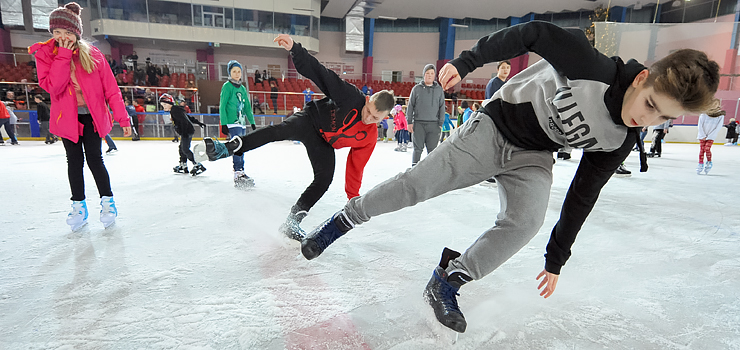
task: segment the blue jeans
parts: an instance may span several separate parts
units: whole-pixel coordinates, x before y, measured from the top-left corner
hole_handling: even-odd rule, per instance
[[[8,135],[10,139],[11,143],[17,143],[17,138],[16,140],[14,129],[15,125],[10,124],[10,119],[8,118],[4,118],[6,119],[0,119],[0,127],[4,126],[5,130]],[[2,138],[0,138],[0,141],[2,141]]]
[[[239,155],[234,154],[233,157],[233,167],[234,171],[244,171],[244,158],[243,154]],[[246,135],[246,128],[240,127],[229,127],[229,135],[231,139],[235,136],[242,136]]]

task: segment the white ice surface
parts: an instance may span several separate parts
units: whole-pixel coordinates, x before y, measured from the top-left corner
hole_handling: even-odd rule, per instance
[[[74,234],[64,222],[71,202],[63,146],[23,140],[20,146],[0,146],[2,173],[0,228],[0,349],[565,349],[740,349],[740,196],[740,147],[713,146],[715,167],[709,175],[696,175],[698,144],[666,144],[662,158],[650,160],[650,172],[639,174],[636,152],[626,162],[634,176],[610,180],[581,232],[553,296],[545,300],[538,296],[536,276],[542,269],[545,246],[580,156],[554,164],[554,182],[545,223],[536,237],[509,261],[488,277],[462,287],[458,300],[468,321],[468,329],[453,346],[454,333],[439,325],[421,295],[444,246],[463,252],[495,219],[499,204],[496,188],[479,185],[452,192],[410,208],[378,217],[343,236],[315,261],[305,261],[296,245],[285,241],[275,232],[312,176],[304,146],[279,141],[246,154],[247,173],[256,180],[256,189],[242,192],[233,187],[230,159],[206,163],[207,172],[195,178],[171,172],[177,161],[177,145],[167,141],[117,141],[119,153],[105,157],[119,213],[117,225],[105,231],[98,220],[99,197],[90,172],[85,170],[90,221],[86,229]],[[380,143],[366,169],[362,193],[409,166],[411,153],[393,152],[394,143]],[[309,231],[344,205],[344,167],[347,150],[339,150],[334,184],[302,224]]]

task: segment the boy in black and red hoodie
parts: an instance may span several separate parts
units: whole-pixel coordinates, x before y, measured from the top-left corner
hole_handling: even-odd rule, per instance
[[[236,136],[226,143],[222,143],[214,139],[206,138],[200,146],[196,148],[196,159],[201,160],[209,159],[213,161],[235,154],[239,155],[274,141],[289,140],[300,141],[306,148],[314,173],[313,181],[302,194],[291,210],[284,224],[280,228],[280,232],[292,239],[299,241],[306,235],[299,225],[308,212],[329,188],[335,171],[335,149],[351,147],[347,160],[345,180],[345,189],[348,199],[358,196],[364,169],[375,147],[377,136],[376,124],[386,116],[395,104],[393,94],[386,90],[380,91],[368,98],[353,85],[343,80],[335,73],[325,67],[303,47],[288,35],[282,33],[274,41],[290,52],[297,72],[311,80],[327,97],[307,103],[304,109],[287,118],[283,123],[262,128],[243,136]],[[197,151],[204,148],[205,152]]]

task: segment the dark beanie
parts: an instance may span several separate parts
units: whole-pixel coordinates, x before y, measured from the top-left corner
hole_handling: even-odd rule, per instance
[[[242,66],[241,65],[238,61],[234,60],[232,60],[228,62],[227,66],[227,70],[230,75],[231,73],[231,71],[234,66],[238,67],[243,70]]]
[[[424,73],[425,75],[426,71],[430,70],[430,69],[435,71],[436,74],[436,69],[434,65],[432,64],[428,64],[424,67],[423,71],[423,75]]]
[[[76,34],[79,38],[82,35],[83,29],[80,13],[82,8],[74,1],[52,11],[49,17],[49,32],[53,32],[54,29],[65,29]]]

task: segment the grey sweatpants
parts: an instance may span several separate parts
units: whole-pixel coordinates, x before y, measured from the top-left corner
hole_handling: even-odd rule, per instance
[[[345,212],[353,222],[358,224],[366,222],[372,217],[411,206],[450,191],[470,186],[494,176],[498,184],[500,207],[494,226],[483,233],[467,250],[462,256],[449,263],[448,271],[461,269],[474,279],[480,279],[493,271],[517,252],[533,238],[544,222],[552,180],[553,152],[525,150],[511,144],[497,129],[490,117],[477,111],[469,121],[454,131],[448,140],[415,166],[378,185],[362,196],[351,199],[345,207]]]
[[[441,133],[441,129],[437,122],[416,121],[413,125],[412,141],[413,145],[412,165],[416,165],[420,159],[425,146],[427,150],[427,154],[430,154],[437,146],[439,142]]]

